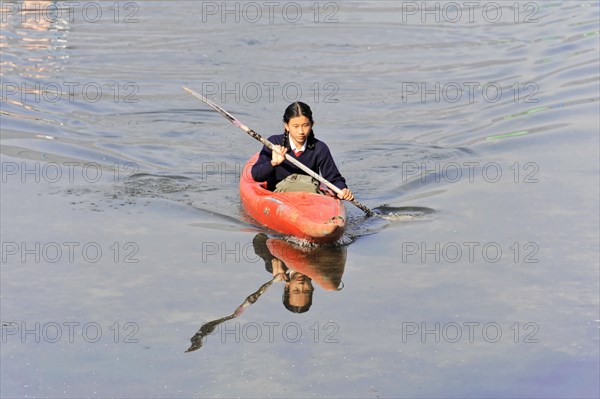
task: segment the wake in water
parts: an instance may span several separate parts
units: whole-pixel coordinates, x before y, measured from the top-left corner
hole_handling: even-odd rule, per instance
[[[333,243],[327,244],[316,244],[295,237],[289,236],[281,237],[286,240],[300,247],[308,248],[325,247],[337,247],[349,245],[361,237],[379,232],[393,224],[413,221],[428,220],[428,217],[436,212],[434,209],[425,207],[392,207],[385,205],[373,208],[375,216],[349,217],[346,231],[342,237]],[[275,236],[278,233],[273,232]]]
[[[317,245],[292,237],[282,236],[278,233],[257,225],[245,212],[241,206],[238,194],[228,186],[216,187],[209,182],[198,180],[192,176],[170,175],[161,175],[146,173],[136,173],[118,183],[107,186],[97,185],[92,189],[85,186],[80,187],[58,188],[51,194],[62,194],[74,199],[71,204],[81,209],[88,209],[95,212],[107,211],[125,206],[134,207],[142,205],[146,207],[151,199],[161,199],[185,205],[201,213],[210,215],[210,220],[205,223],[195,222],[198,227],[209,228],[225,231],[261,231],[282,238],[299,246],[310,248]],[[348,217],[346,232],[337,242],[323,246],[341,247],[349,245],[362,236],[373,234],[397,223],[427,220],[436,211],[430,208],[414,206],[400,207],[393,207],[386,204],[373,208],[375,215],[370,217],[361,213],[351,205],[347,203]]]
[[[361,237],[377,233],[388,227],[401,223],[427,221],[431,219],[431,217],[436,211],[432,208],[412,206],[402,207],[393,207],[386,205],[372,208],[376,215],[371,217],[365,215],[349,217],[348,223],[345,234],[336,244],[341,245],[348,245],[355,241]]]

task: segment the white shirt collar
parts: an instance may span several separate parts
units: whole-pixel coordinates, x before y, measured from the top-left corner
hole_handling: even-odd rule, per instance
[[[299,151],[305,151],[307,146],[307,141],[309,140],[305,140],[305,141],[302,147],[298,150],[298,149],[295,144],[293,140],[291,138],[289,139],[290,145],[292,150],[296,152]]]

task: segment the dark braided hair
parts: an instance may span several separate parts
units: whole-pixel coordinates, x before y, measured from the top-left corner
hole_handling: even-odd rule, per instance
[[[287,107],[284,113],[283,118],[283,122],[287,124],[293,118],[301,116],[305,116],[310,121],[311,125],[311,129],[309,134],[307,138],[307,149],[314,149],[315,145],[315,136],[313,131],[312,126],[314,126],[314,122],[311,109],[308,105],[302,102],[294,102]],[[286,129],[284,132],[284,141],[283,143],[286,148],[290,149],[291,147],[289,140],[289,133]]]

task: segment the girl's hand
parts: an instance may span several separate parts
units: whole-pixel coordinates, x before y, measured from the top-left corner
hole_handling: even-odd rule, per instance
[[[285,277],[285,273],[287,269],[281,260],[277,258],[273,258],[271,261],[272,269],[272,273],[274,277],[278,275],[281,275],[283,279]]]
[[[351,191],[347,188],[346,188],[342,190],[342,191],[338,196],[340,199],[350,201],[354,200],[354,197]]]
[[[285,155],[287,152],[287,148],[284,147],[279,145],[273,145],[272,154],[272,158],[271,163],[274,167],[281,164],[285,159]]]

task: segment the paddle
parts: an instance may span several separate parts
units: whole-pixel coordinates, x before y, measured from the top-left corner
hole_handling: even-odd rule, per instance
[[[186,87],[183,87],[187,92],[196,97],[225,117],[232,123],[243,130],[255,139],[259,141],[269,149],[273,150],[273,144],[256,132],[243,124],[231,114],[204,96]],[[302,170],[309,175],[325,185],[337,194],[341,194],[342,190],[330,182],[307,167],[296,159],[286,153],[285,156],[286,160],[290,162]],[[367,214],[367,216],[372,216],[377,215],[376,213],[355,199],[349,201]]]
[[[192,352],[202,347],[204,338],[210,334],[212,334],[218,326],[224,322],[240,316],[244,311],[248,307],[257,301],[264,292],[275,282],[285,279],[283,272],[275,276],[270,280],[265,283],[255,292],[247,297],[242,304],[240,304],[232,314],[203,324],[196,334],[191,339],[191,346],[184,352]]]

